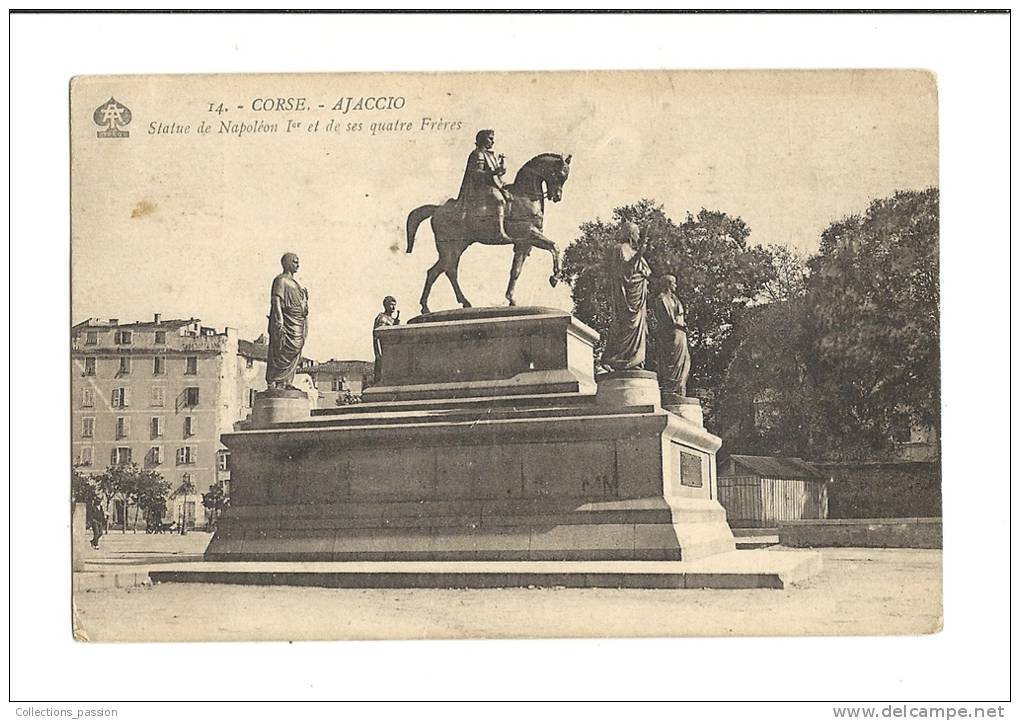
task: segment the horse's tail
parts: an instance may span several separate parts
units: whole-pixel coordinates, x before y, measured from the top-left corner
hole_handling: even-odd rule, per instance
[[[435,205],[423,205],[411,211],[407,218],[406,225],[407,247],[405,252],[410,253],[413,251],[416,233],[421,223],[434,215],[439,206]]]

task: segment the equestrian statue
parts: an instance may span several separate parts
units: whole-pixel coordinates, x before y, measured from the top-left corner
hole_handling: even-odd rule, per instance
[[[559,251],[554,242],[542,234],[546,198],[559,203],[570,169],[571,157],[548,153],[535,156],[521,167],[512,184],[504,185],[501,178],[506,172],[503,156],[493,154],[494,134],[492,130],[481,130],[476,136],[476,148],[468,157],[459,195],[442,205],[424,205],[411,211],[406,221],[407,253],[412,253],[418,226],[430,218],[439,259],[428,271],[420,301],[422,314],[429,314],[428,299],[434,282],[443,273],[449,279],[457,300],[464,308],[472,306],[459,287],[457,275],[460,257],[472,243],[514,246],[514,254],[505,296],[511,306],[515,305],[514,289],[525,260],[534,246],[552,254],[553,272],[549,279],[550,285],[556,286],[560,269]]]

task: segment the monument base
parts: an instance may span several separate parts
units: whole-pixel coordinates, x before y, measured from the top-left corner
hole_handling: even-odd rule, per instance
[[[382,384],[360,404],[297,414],[296,398],[274,398],[270,393],[254,428],[222,436],[231,453],[231,503],[206,553],[206,560],[276,561],[689,561],[735,550],[735,542],[715,493],[715,453],[722,441],[699,425],[661,408],[654,372],[628,371],[593,379],[591,348],[597,335],[564,312],[545,309],[515,309],[502,315],[491,309],[469,309],[375,332],[382,345]]]

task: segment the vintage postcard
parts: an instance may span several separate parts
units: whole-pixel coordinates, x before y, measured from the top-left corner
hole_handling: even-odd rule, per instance
[[[927,634],[942,628],[938,95],[935,76],[922,71],[648,71],[381,74],[80,76],[71,80],[71,398],[75,637],[86,641]]]

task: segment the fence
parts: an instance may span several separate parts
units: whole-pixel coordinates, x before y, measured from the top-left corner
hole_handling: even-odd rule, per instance
[[[754,476],[718,477],[718,490],[720,502],[727,511],[727,520],[731,527],[775,527],[779,521],[827,518],[827,499],[826,484],[821,482],[789,479],[777,479]]]

